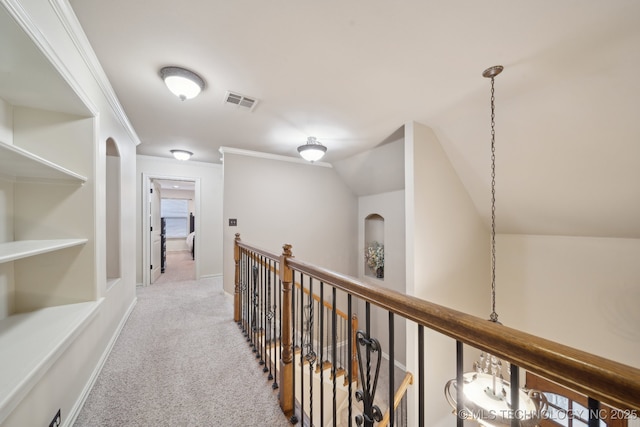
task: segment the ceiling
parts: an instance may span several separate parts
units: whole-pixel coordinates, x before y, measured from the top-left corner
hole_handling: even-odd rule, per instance
[[[526,1],[498,0],[418,0],[232,1],[192,0],[188,1],[70,0],[72,6],[141,142],[137,153],[168,158],[173,147],[193,151],[195,161],[220,162],[220,145],[296,157],[296,147],[312,135],[328,147],[326,162],[336,162],[392,140],[404,123],[416,121],[433,129],[484,219],[488,217],[490,170],[490,81],[482,77],[482,70],[499,63],[506,68],[496,79],[496,165],[498,232],[509,233],[550,234],[640,238],[640,2],[633,0],[548,0]],[[170,65],[182,66],[199,73],[207,84],[198,98],[182,102],[164,87],[158,69]],[[252,112],[223,103],[228,90],[260,100]]]

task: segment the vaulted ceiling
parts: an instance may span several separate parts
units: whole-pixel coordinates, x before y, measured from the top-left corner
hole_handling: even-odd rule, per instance
[[[482,77],[482,70],[499,63],[506,68],[496,79],[496,170],[499,232],[640,238],[640,2],[633,0],[546,0],[528,1],[496,0],[425,0],[229,1],[195,0],[184,1],[70,0],[73,7],[141,142],[137,153],[168,158],[170,149],[181,148],[194,152],[194,161],[220,162],[219,146],[226,146],[297,157],[296,147],[312,135],[328,147],[326,162],[339,161],[390,141],[405,122],[417,121],[433,129],[482,215],[488,217],[490,170],[490,81]],[[207,85],[200,97],[182,102],[168,91],[159,77],[159,68],[169,65],[183,66],[201,74]],[[260,100],[251,112],[223,103],[228,90]]]

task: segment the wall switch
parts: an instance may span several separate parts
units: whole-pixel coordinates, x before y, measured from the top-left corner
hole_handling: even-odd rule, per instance
[[[237,219],[235,218],[230,218],[229,221],[229,226],[237,226]]]

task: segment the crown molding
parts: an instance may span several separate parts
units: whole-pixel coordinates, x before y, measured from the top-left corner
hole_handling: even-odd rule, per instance
[[[141,142],[135,130],[131,124],[108,79],[75,14],[67,0],[49,0],[49,2],[75,46],[101,90],[112,109],[117,119],[128,133],[136,145],[139,145]]]

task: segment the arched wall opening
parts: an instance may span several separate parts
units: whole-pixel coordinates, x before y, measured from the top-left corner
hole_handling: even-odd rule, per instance
[[[105,178],[106,186],[105,191],[106,205],[106,268],[107,284],[111,283],[121,277],[121,268],[120,264],[121,244],[120,234],[121,230],[121,161],[120,152],[114,139],[109,138],[105,141],[106,149],[106,159]]]

